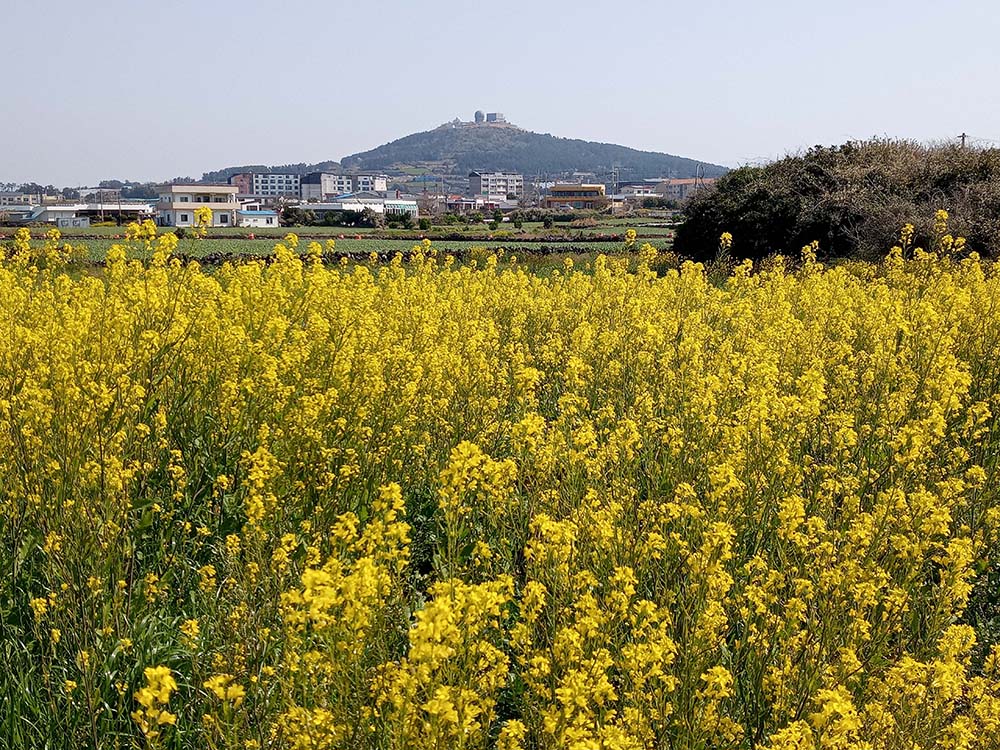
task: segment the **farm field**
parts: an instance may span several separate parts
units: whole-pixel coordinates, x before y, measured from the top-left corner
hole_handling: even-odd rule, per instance
[[[383,239],[400,239],[415,240],[443,235],[466,234],[477,238],[501,232],[512,238],[540,236],[559,236],[567,233],[574,237],[617,234],[622,235],[628,229],[634,229],[640,238],[671,236],[674,230],[662,219],[654,220],[618,219],[604,216],[596,226],[577,227],[571,226],[571,222],[556,222],[551,229],[546,229],[541,222],[525,222],[519,230],[510,223],[503,223],[496,232],[491,232],[486,224],[464,225],[436,225],[427,230],[413,229],[377,229],[369,227],[310,226],[261,228],[239,227],[214,227],[209,231],[212,238],[224,237],[243,238],[252,233],[256,238],[281,238],[291,230],[303,237],[330,237],[337,238],[341,235],[350,238],[358,234],[365,236],[374,234]],[[85,228],[66,228],[60,231],[68,238],[111,238],[124,235],[125,226],[92,226]],[[13,229],[0,227],[0,235],[13,236]],[[36,229],[35,234],[44,234],[44,230]]]
[[[492,241],[442,241],[435,243],[436,250],[443,254],[453,253],[464,257],[476,249],[490,251],[503,251],[525,257],[555,255],[592,255],[617,252],[624,243],[590,242],[585,240],[521,243],[512,238]],[[200,240],[187,238],[179,241],[175,252],[187,257],[215,262],[246,256],[268,256],[272,254],[276,238],[250,240],[241,238],[207,239]],[[410,253],[416,245],[420,245],[420,240],[360,239],[335,239],[335,253],[355,258],[366,258],[373,253],[386,259],[397,253]],[[103,261],[112,247],[124,243],[123,239],[90,239],[76,240],[70,237],[73,246],[85,249],[87,259],[94,261]],[[669,243],[650,238],[650,242],[668,249]],[[45,239],[37,239],[32,243],[37,250],[45,245]],[[303,238],[303,250],[307,241]]]
[[[799,259],[737,264],[717,282],[697,263],[658,273],[656,248],[636,241],[629,257],[593,256],[586,273],[568,263],[544,275],[484,255],[475,267],[445,258],[448,243],[377,265],[321,263],[322,246],[289,237],[272,249],[268,263],[254,257],[206,271],[172,257],[193,242],[134,226],[123,249],[87,242],[89,257],[108,256],[101,269],[65,265],[83,254],[57,241],[15,242],[0,265],[0,643],[0,748],[366,748],[643,750],[989,748],[1000,733],[1000,424],[1000,276],[949,234],[941,211],[931,248],[913,248],[906,230],[883,263],[822,266],[809,246]]]

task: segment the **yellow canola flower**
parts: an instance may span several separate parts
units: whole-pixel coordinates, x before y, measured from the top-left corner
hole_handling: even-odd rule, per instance
[[[233,704],[233,706],[238,706],[242,703],[245,696],[245,689],[239,684],[235,682],[233,675],[224,673],[215,675],[210,678],[203,683],[203,687],[214,695],[220,700],[228,702]]]
[[[987,747],[1000,732],[1000,652],[978,618],[1000,555],[996,351],[1000,335],[1000,277],[993,263],[970,253],[942,215],[928,250],[916,249],[912,225],[884,262],[820,265],[814,243],[793,260],[665,264],[651,249],[549,264],[507,263],[480,251],[470,260],[439,258],[432,245],[377,263],[324,263],[320,246],[285,237],[273,256],[205,268],[176,259],[177,235],[141,223],[125,228],[103,267],[73,267],[62,235],[18,230],[0,262],[0,482],[0,600],[12,602],[10,684],[54,700],[34,703],[42,744],[89,744],[92,730],[161,746],[199,742],[220,747],[549,748],[761,747],[768,748]],[[67,712],[85,699],[95,706],[129,706],[125,712]]]
[[[172,694],[178,687],[170,669],[164,666],[146,668],[144,672],[146,683],[134,696],[141,708],[133,712],[132,716],[146,737],[152,740],[160,736],[162,725],[175,725],[177,716],[165,709]]]

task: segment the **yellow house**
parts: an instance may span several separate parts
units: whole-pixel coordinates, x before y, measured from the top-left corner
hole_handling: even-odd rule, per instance
[[[564,207],[576,209],[590,209],[603,208],[607,203],[604,184],[568,183],[552,185],[549,194],[544,199],[543,204],[544,208],[557,208]]]

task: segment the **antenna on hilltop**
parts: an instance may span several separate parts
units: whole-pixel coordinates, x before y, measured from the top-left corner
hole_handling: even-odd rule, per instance
[[[963,131],[958,137],[961,143],[961,147],[963,150],[966,146],[966,140],[969,136],[964,132]]]

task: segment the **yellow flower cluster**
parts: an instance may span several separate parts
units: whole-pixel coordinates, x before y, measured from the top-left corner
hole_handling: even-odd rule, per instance
[[[0,601],[4,602],[4,726],[22,746],[153,746],[270,749],[408,748],[624,750],[990,748],[1000,734],[1000,658],[990,577],[1000,566],[1000,374],[1000,275],[951,234],[941,213],[928,251],[915,247],[912,226],[883,263],[822,266],[811,244],[801,260],[732,265],[723,279],[692,263],[658,274],[649,252],[568,265],[543,277],[493,255],[464,266],[422,243],[410,258],[324,267],[320,248],[286,236],[271,257],[205,270],[176,258],[176,237],[133,225],[97,272],[78,269],[55,234],[42,254],[18,234],[0,268]],[[719,254],[725,260],[734,238],[722,235]]]
[[[161,735],[161,728],[165,725],[175,725],[177,716],[165,709],[173,692],[178,688],[169,668],[162,666],[145,668],[146,685],[135,694],[135,699],[142,707],[132,712],[132,717],[148,739],[154,740]]]

